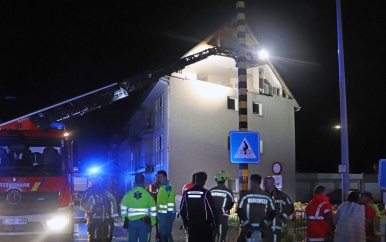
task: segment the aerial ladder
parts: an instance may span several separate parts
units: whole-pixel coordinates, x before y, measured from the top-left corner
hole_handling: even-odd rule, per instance
[[[127,97],[132,93],[148,88],[161,77],[183,69],[187,66],[207,58],[213,55],[228,57],[237,60],[237,53],[233,49],[218,47],[213,47],[197,53],[184,57],[173,63],[155,71],[139,75],[98,89],[45,108],[0,124],[0,130],[11,130],[15,129],[20,130],[42,130],[49,129],[52,123],[57,122],[62,123],[79,116]]]

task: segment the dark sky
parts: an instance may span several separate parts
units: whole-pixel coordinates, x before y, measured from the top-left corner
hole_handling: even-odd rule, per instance
[[[141,73],[153,70],[177,60],[204,38],[235,17],[235,1],[225,0],[125,1],[1,1],[0,9],[0,119],[6,121]],[[298,171],[336,172],[340,159],[340,132],[332,128],[340,121],[335,0],[269,0],[246,0],[246,21],[259,41],[271,54],[271,60],[282,76],[302,108],[296,115],[296,147]],[[354,172],[373,172],[372,166],[381,158],[386,158],[385,132],[386,102],[383,93],[385,89],[385,37],[386,33],[385,0],[374,0],[368,3],[357,0],[342,0],[342,13],[348,111],[350,170]],[[119,132],[132,106],[139,97],[140,93],[69,122],[67,127],[75,131],[83,139],[90,137],[96,138]]]

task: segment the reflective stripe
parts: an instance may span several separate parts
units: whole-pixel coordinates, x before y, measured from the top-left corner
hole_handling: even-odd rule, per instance
[[[162,208],[167,208],[167,205],[164,205],[160,204],[159,207]]]
[[[158,213],[167,213],[167,211],[163,210],[158,210]]]
[[[307,242],[310,241],[328,241],[324,238],[307,238],[306,242],[307,240]]]
[[[141,215],[149,215],[149,213],[139,212],[135,213],[128,213],[128,217],[131,217]]]
[[[148,212],[149,210],[149,208],[130,208],[129,207],[128,212]]]
[[[324,220],[324,217],[322,216],[307,216],[307,219],[310,220]]]
[[[261,225],[258,223],[251,223],[251,226],[254,227],[259,227]]]
[[[203,192],[201,191],[189,191],[186,193],[191,194],[201,194],[202,196]]]
[[[174,208],[174,203],[168,203],[167,205],[169,206],[173,206]]]
[[[188,198],[201,198],[201,195],[188,195]]]

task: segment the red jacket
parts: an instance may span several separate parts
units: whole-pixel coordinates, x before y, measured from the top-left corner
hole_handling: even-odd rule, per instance
[[[374,201],[370,199],[365,205],[365,214],[366,222],[365,226],[366,230],[366,237],[369,238],[381,240],[381,235],[375,235],[374,232],[374,225],[373,225],[375,217],[380,215],[380,213],[379,209],[376,208],[374,209],[371,204],[374,204]],[[378,211],[374,210],[377,209]]]
[[[313,241],[311,240],[318,241],[324,241],[333,236],[334,230],[334,226],[330,221],[326,221],[324,215],[327,214],[331,217],[332,222],[333,216],[332,209],[332,205],[329,201],[328,197],[317,194],[315,193],[313,198],[307,206],[306,210],[307,222],[307,236],[308,240]]]
[[[152,192],[153,197],[155,200],[156,201],[157,201],[157,197],[159,189],[155,184],[150,184],[146,186],[146,190],[148,190],[151,194]]]

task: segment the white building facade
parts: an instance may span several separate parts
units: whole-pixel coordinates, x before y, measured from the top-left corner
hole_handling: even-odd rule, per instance
[[[129,120],[129,136],[119,146],[118,164],[120,175],[125,181],[125,190],[130,189],[133,183],[134,174],[141,172],[145,173],[147,183],[152,183],[157,170],[163,170],[167,171],[169,179],[178,192],[185,183],[191,182],[191,177],[195,172],[204,171],[208,174],[206,188],[210,188],[216,185],[213,178],[218,171],[225,171],[228,177],[228,186],[238,193],[239,164],[230,164],[229,149],[229,132],[238,130],[239,119],[238,108],[238,80],[236,63],[233,58],[221,56],[212,56],[186,67],[177,73],[162,77],[149,91],[137,111]],[[248,168],[248,177],[252,174],[259,173],[262,177],[273,175],[272,166],[274,162],[280,162],[282,166],[282,189],[295,200],[296,191],[295,164],[295,111],[300,107],[269,60],[268,62],[247,68],[248,108],[248,130],[260,132],[260,164],[250,164]],[[235,40],[234,29],[224,28],[201,43],[187,55],[212,47],[214,40],[218,45],[230,47]],[[248,46],[258,46],[256,39],[248,32]],[[219,39],[220,32],[223,38]]]

